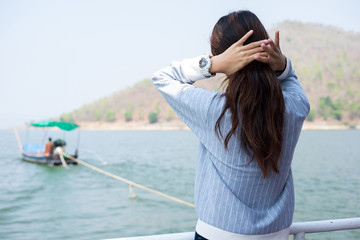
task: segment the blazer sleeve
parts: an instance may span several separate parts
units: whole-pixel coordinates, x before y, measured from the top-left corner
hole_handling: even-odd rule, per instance
[[[189,59],[185,59],[181,61],[175,61],[170,65],[156,72],[152,79],[155,86],[178,115],[185,123],[200,139],[206,138],[208,116],[208,112],[213,101],[219,93],[196,87],[192,85],[194,82],[205,78],[200,71],[199,62],[202,56]]]
[[[300,84],[300,83],[292,66],[291,62],[289,58],[287,58],[287,63],[286,67],[284,71],[278,78],[281,84],[286,105],[287,105],[287,110],[293,111],[297,113],[301,118],[305,119],[310,111],[310,105],[306,95],[303,89]]]

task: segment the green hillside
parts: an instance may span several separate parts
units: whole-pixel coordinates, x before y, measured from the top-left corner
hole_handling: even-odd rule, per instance
[[[308,121],[324,121],[341,123],[346,125],[351,124],[358,124],[360,119],[360,53],[358,49],[360,45],[360,34],[345,31],[337,28],[313,24],[286,21],[269,31],[272,37],[275,29],[280,29],[280,43],[283,53],[291,59],[294,67],[311,103],[311,111],[308,117]],[[101,121],[112,122],[161,121],[171,121],[178,118],[153,85],[150,78],[137,83],[132,87],[125,89],[86,105],[69,113],[62,114],[61,120],[65,121],[88,122]],[[212,80],[200,81],[198,85],[205,88],[218,90],[221,82],[221,77]]]
[[[314,117],[321,120],[327,120],[331,121],[336,120],[346,123],[359,122],[360,114],[360,52],[357,46],[360,42],[360,33],[356,34],[332,27],[327,27],[320,25],[297,23],[299,22],[284,22],[277,27],[281,30],[281,46],[284,53],[291,58],[298,76],[307,94],[311,104],[312,109],[309,118],[310,120]]]

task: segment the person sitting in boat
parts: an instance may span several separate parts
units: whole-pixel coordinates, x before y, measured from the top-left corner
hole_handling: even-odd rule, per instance
[[[62,151],[65,151],[66,143],[64,140],[60,139],[56,139],[54,142],[54,144],[55,148],[60,147],[64,150]]]
[[[49,137],[48,141],[45,146],[44,156],[47,158],[51,158],[53,155],[54,149],[54,145],[52,141],[52,139],[53,138]]]
[[[59,156],[59,155],[61,152],[65,152],[66,144],[66,142],[64,140],[60,139],[56,139],[54,142],[54,159],[60,159]]]

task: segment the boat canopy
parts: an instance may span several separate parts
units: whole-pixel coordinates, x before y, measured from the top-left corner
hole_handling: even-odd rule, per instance
[[[77,124],[65,122],[61,122],[47,121],[43,121],[39,122],[31,124],[32,126],[37,127],[57,127],[63,130],[70,131],[75,129],[79,126]]]

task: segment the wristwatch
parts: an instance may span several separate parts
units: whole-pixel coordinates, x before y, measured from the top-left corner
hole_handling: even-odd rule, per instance
[[[209,70],[211,67],[211,57],[213,56],[207,55],[205,56],[204,56],[200,59],[199,63],[200,71],[203,75],[203,76],[208,77],[215,76],[215,74],[210,73]]]

